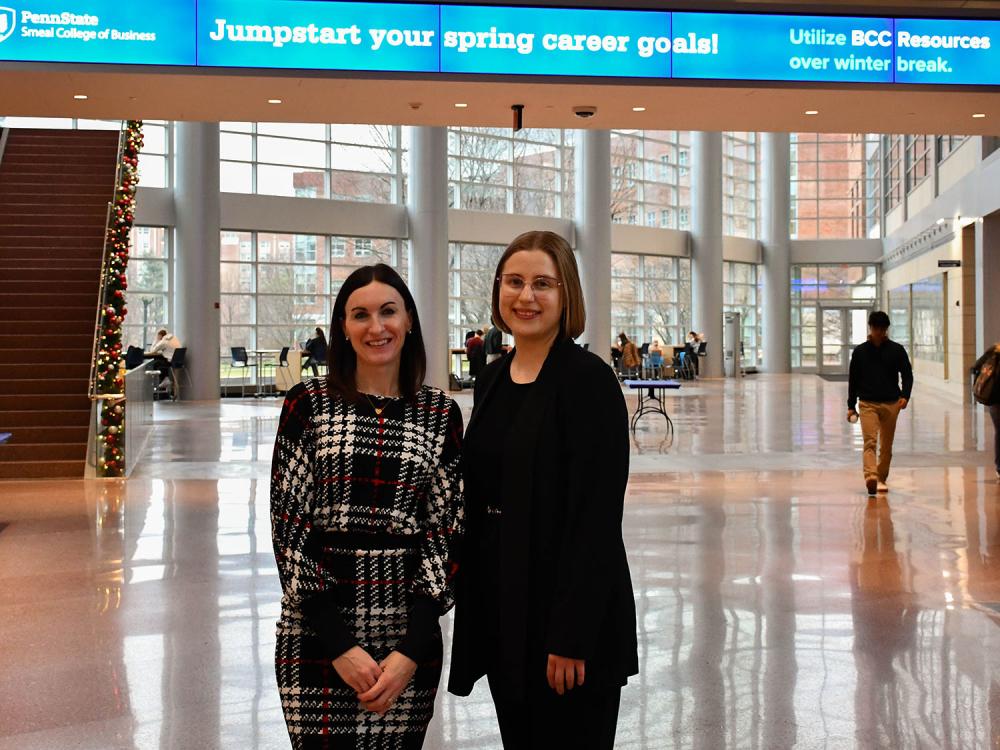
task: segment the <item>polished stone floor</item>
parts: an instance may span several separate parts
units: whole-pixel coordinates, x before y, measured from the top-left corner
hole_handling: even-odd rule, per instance
[[[637,428],[625,526],[639,613],[641,674],[624,690],[617,748],[988,748],[1000,744],[1000,493],[986,449],[993,437],[983,413],[920,389],[900,421],[889,497],[870,502],[862,491],[859,429],[844,422],[845,385],[810,376],[754,377],[741,383],[700,381],[666,398],[676,431],[671,440],[660,416],[646,416]],[[279,403],[247,400],[213,404],[157,404],[157,423],[146,455],[131,481],[0,482],[0,750],[287,748],[271,664],[280,593],[269,540],[267,474]],[[441,695],[427,748],[499,748],[489,695],[481,688],[467,700]]]

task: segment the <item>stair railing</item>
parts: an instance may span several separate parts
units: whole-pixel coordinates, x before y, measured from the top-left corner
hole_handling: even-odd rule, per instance
[[[127,122],[122,120],[116,158],[116,166],[112,196],[107,205],[100,275],[100,283],[95,320],[88,394],[92,401],[124,398],[124,386],[121,393],[98,393],[98,360],[100,348],[102,315],[108,300],[106,298],[106,276],[109,271],[110,245],[112,214],[120,181],[125,147]]]
[[[0,128],[0,163],[2,161],[10,130],[9,128]]]

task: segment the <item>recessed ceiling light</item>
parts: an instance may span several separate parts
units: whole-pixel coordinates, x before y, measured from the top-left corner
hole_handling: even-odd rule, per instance
[[[946,219],[944,218],[938,218],[936,222],[937,225],[941,225],[945,223]]]
[[[807,110],[803,113],[806,115],[810,115],[811,116],[820,114],[818,110]]]
[[[632,108],[633,113],[634,112],[642,112],[646,111],[646,107],[638,106]]]
[[[975,113],[971,116],[976,119],[981,119],[986,118],[986,114],[984,113]]]
[[[455,103],[454,106],[456,108],[467,108],[469,104],[465,103]]]
[[[268,99],[268,103],[271,104],[277,105],[278,104],[282,104],[282,100],[280,99],[274,98],[272,99]]]
[[[77,100],[87,100],[89,96],[82,94],[78,94],[73,96],[73,98]]]

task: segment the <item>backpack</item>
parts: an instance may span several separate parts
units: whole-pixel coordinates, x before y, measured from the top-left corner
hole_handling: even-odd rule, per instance
[[[978,403],[985,405],[989,405],[993,404],[999,392],[996,386],[998,361],[1000,358],[1000,353],[994,353],[993,356],[984,363],[975,379],[973,387],[973,396]]]

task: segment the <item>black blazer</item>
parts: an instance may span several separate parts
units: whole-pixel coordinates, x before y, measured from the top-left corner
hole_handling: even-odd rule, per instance
[[[635,604],[622,534],[623,505],[628,476],[630,450],[627,409],[618,379],[606,363],[568,339],[554,344],[520,412],[510,416],[514,423],[506,455],[512,457],[499,476],[505,503],[501,523],[502,545],[500,600],[501,677],[512,698],[523,697],[530,686],[544,685],[548,653],[586,660],[587,685],[619,687],[638,671]],[[449,692],[466,696],[486,670],[484,649],[473,627],[479,619],[472,591],[482,584],[474,555],[463,555],[456,583],[456,608]],[[476,430],[477,417],[488,407],[498,376],[509,370],[512,353],[487,366],[476,381],[474,410],[466,433]],[[473,476],[466,469],[467,548],[474,548],[482,537],[483,505],[476,502],[477,488],[498,478]]]

